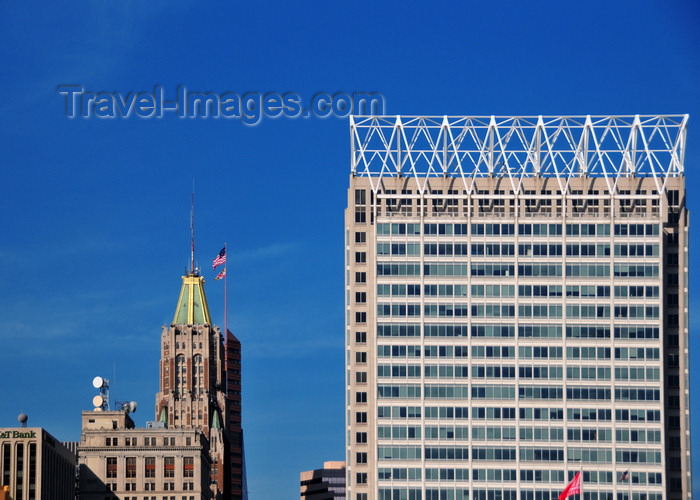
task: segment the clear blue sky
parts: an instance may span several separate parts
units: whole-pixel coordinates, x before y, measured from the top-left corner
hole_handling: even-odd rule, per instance
[[[700,5],[695,1],[635,2],[431,2],[284,3],[159,1],[79,2],[74,4],[5,2],[0,5],[0,145],[2,172],[0,207],[0,261],[5,269],[0,280],[0,353],[3,371],[0,386],[0,426],[13,426],[20,411],[28,412],[30,425],[42,426],[64,441],[79,439],[81,411],[90,409],[95,374],[112,379],[112,399],[138,401],[137,423],[152,419],[157,386],[160,328],[172,320],[183,271],[189,258],[189,200],[193,178],[196,182],[197,259],[205,270],[209,300],[215,322],[223,323],[222,283],[214,281],[208,264],[225,242],[229,244],[229,326],[243,342],[243,415],[251,500],[297,499],[299,471],[344,458],[343,313],[343,215],[349,171],[349,125],[344,119],[268,119],[253,128],[234,120],[177,119],[67,119],[58,84],[78,84],[91,91],[140,92],[160,84],[171,97],[178,85],[209,92],[295,92],[308,99],[317,92],[375,91],[385,95],[387,114],[515,115],[560,114],[691,114],[686,161],[690,208],[694,216],[700,206],[695,187],[700,184]],[[691,269],[691,356],[697,356],[700,328],[697,300],[698,272]],[[699,369],[691,373],[694,447],[700,446]],[[700,230],[691,232],[691,262],[695,261]]]

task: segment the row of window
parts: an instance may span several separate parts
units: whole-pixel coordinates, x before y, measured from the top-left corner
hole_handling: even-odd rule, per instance
[[[424,337],[468,337],[470,332],[472,337],[510,338],[515,336],[515,324],[473,324],[469,326],[465,324],[424,324]],[[564,326],[566,338],[610,338],[611,330],[609,325],[572,324]],[[659,339],[659,327],[642,325],[613,326],[614,338],[625,339]],[[521,325],[517,329],[519,338],[562,338],[562,329],[561,325],[539,324]],[[377,337],[421,337],[421,324],[404,324],[378,323],[377,328]]]
[[[660,377],[660,367],[634,366],[630,367],[608,366],[566,366],[566,371],[563,366],[551,365],[518,365],[517,369],[518,379],[583,380],[600,380],[604,381],[613,379],[612,374],[614,374],[614,380],[623,380],[658,381]],[[393,365],[379,364],[377,368],[377,377],[382,378],[446,378],[468,378],[471,370],[471,378],[516,378],[516,366],[512,365],[417,365],[413,364],[403,365]]]
[[[568,447],[565,454],[565,449],[553,447],[534,447],[524,446],[516,447],[480,446],[471,446],[471,461],[514,461],[518,459],[522,461],[548,461],[563,462],[566,454],[566,461],[588,463],[612,463],[613,453],[612,448],[602,448]],[[440,446],[378,445],[378,459],[390,461],[410,461],[419,460],[423,457],[426,461],[433,460],[469,460],[470,446]],[[661,451],[637,449],[618,449],[614,450],[617,463],[661,463]]]
[[[607,236],[611,235],[611,224],[558,224],[526,223],[516,224],[508,223],[474,223],[470,225],[463,223],[424,223],[423,228],[423,235],[465,235],[470,234],[475,236],[488,235],[511,236],[517,234],[523,236],[560,236],[564,234],[568,236]],[[616,236],[659,236],[659,224],[613,224],[612,229],[612,234]],[[377,235],[421,235],[421,223],[378,223],[376,227]]]
[[[175,477],[175,457],[170,457],[166,456],[158,460],[162,467],[163,473],[163,477],[168,478]],[[156,457],[145,457],[143,461],[143,477],[148,478],[152,478],[156,477]],[[118,457],[106,457],[106,478],[115,478],[119,477]],[[133,478],[137,477],[137,461],[136,457],[124,457],[124,469],[126,478]],[[182,477],[194,477],[194,457],[183,457],[182,462]]]
[[[394,468],[380,467],[378,471],[378,480],[409,481],[421,480],[424,476],[426,481],[501,481],[506,482],[518,480],[518,471],[514,469],[481,469],[475,468],[471,470],[464,468],[428,468],[424,470],[419,468]],[[564,470],[546,470],[520,469],[519,478],[521,482],[563,482],[567,481]],[[623,475],[625,471],[621,471],[617,476],[617,483],[646,484],[657,485],[662,484],[662,472],[627,472],[627,478]],[[587,484],[613,484],[613,471],[584,471],[582,481]],[[538,498],[546,498],[547,496],[538,496]]]
[[[150,446],[158,446],[156,437],[150,437],[148,436],[143,438],[143,446],[149,447]],[[120,441],[119,437],[105,437],[105,446],[119,446]],[[124,446],[138,446],[138,437],[124,437]],[[162,446],[175,446],[175,437],[162,437]],[[186,445],[191,447],[192,438],[188,436],[186,439]]]
[[[518,297],[580,297],[584,298],[611,297],[611,287],[606,285],[537,285],[517,285]],[[467,297],[468,285],[450,284],[424,284],[423,289],[423,295],[427,297]],[[471,284],[471,297],[515,297],[516,285],[483,284]],[[377,284],[377,296],[408,297],[421,296],[421,284]],[[659,286],[648,286],[620,285],[613,287],[614,297],[647,298],[659,298]],[[363,299],[356,302],[366,302],[366,292]]]
[[[423,263],[423,276],[459,277],[474,276],[506,277],[514,277],[516,268],[520,277],[562,277],[562,265],[545,263],[521,264],[516,265],[507,263],[456,263]],[[568,264],[564,265],[565,277],[610,277],[611,266],[607,264],[600,264],[586,263],[584,264]],[[613,277],[631,277],[656,278],[659,274],[659,265],[613,264]],[[421,263],[395,263],[377,262],[377,276],[421,276]]]
[[[177,496],[171,495],[170,496],[164,495],[159,497],[154,495],[155,496],[147,496],[139,497],[141,496],[124,496],[123,499],[126,500],[178,500]],[[195,496],[190,495],[190,496],[183,495],[179,497],[179,500],[195,500]],[[135,487],[134,489],[131,491],[135,491]],[[172,487],[171,490],[175,490]],[[110,497],[104,497],[107,498],[112,498]]]
[[[598,463],[612,463],[613,452],[612,448],[583,448],[569,447],[565,453],[563,448],[522,446],[518,447],[486,446],[471,446],[471,458],[474,462],[478,460],[493,461],[513,461],[517,460],[529,462],[543,461],[548,462],[563,462],[565,454],[568,462]],[[405,461],[420,460],[423,456],[426,460],[469,460],[470,446],[424,446],[396,445],[388,446],[378,445],[377,450],[378,460]],[[629,463],[661,463],[661,451],[633,450],[616,450],[616,457],[618,462]]]
[[[456,420],[469,418],[469,408],[445,406],[436,407],[406,406],[378,406],[377,415],[379,419],[420,419],[424,416],[428,420]],[[472,420],[514,420],[518,414],[521,420],[564,421],[564,408],[534,408],[522,407],[517,409],[513,407],[472,407]],[[567,421],[612,421],[612,409],[580,408],[566,408]],[[622,422],[660,422],[660,410],[630,409],[616,409],[615,414],[615,421]]]
[[[419,385],[401,384],[397,385],[381,384],[377,386],[378,399],[396,398],[403,399],[417,399],[423,397],[427,399],[468,399],[471,393],[471,399],[516,399],[516,385],[480,385],[472,384],[471,388],[467,385]],[[601,400],[608,401],[612,399],[613,392],[610,387],[579,386],[518,386],[518,400],[563,399],[566,393],[566,400]],[[614,389],[614,400],[619,401],[660,401],[660,390],[641,387],[616,387]]]
[[[582,243],[559,244],[537,243],[517,244],[517,255],[523,257],[531,257],[546,256],[555,257],[564,256],[587,257],[611,257],[611,245],[607,243],[590,244]],[[423,256],[515,256],[516,245],[511,243],[473,243],[469,245],[465,243],[423,243]],[[378,242],[376,248],[377,256],[421,256],[421,244],[416,242],[398,243]],[[613,256],[620,257],[659,257],[659,244],[613,244]]]
[[[614,305],[578,304],[568,304],[564,307],[560,304],[518,304],[518,316],[522,318],[562,318],[564,310],[567,318],[575,319],[580,318],[610,318],[612,313],[614,318],[653,319],[658,319],[660,314],[660,306],[624,305]],[[420,303],[377,303],[377,317],[467,317],[469,309],[472,317],[483,318],[515,317],[515,304],[475,304],[457,303],[423,304],[422,309]]]
[[[378,500],[470,500],[470,490],[466,488],[425,488],[425,497],[421,488],[379,488]],[[472,488],[471,493],[471,500],[516,500],[519,494],[521,500],[555,500],[559,498],[562,489],[545,490],[539,489],[528,490],[524,489],[517,490],[513,489],[484,489]],[[665,497],[663,493],[644,492],[634,492],[630,498],[627,493],[618,492],[615,500],[661,500]],[[584,489],[581,496],[582,500],[611,500],[615,498],[612,492],[603,490],[591,491]],[[368,493],[356,493],[356,500],[368,500]],[[585,478],[583,482],[589,482]]]
[[[447,490],[426,488],[424,497],[422,488],[378,488],[378,500],[441,500],[445,499],[452,500],[470,500],[469,489],[464,489],[460,488]],[[358,493],[355,500],[368,500],[367,493]],[[501,495],[497,500],[506,500]],[[494,497],[488,500],[496,500]],[[515,500],[514,496],[511,500]]]
[[[445,358],[467,358],[468,347],[447,345],[436,346],[402,345],[378,345],[377,350],[379,358],[420,358],[422,349],[426,358],[436,357]],[[563,348],[558,346],[518,346],[519,359],[562,359]],[[471,347],[472,358],[515,359],[516,346],[481,346],[475,345]],[[611,347],[566,347],[566,359],[611,359]],[[620,347],[613,350],[615,359],[640,359],[659,360],[659,348]]]
[[[425,358],[467,358],[468,346],[438,345],[430,345],[424,346],[410,345],[377,345],[377,355],[381,358],[421,358],[421,348]],[[507,359],[515,358],[516,346],[486,345],[472,345],[472,358],[484,358]],[[556,346],[518,346],[519,359],[562,359],[562,347]],[[610,347],[566,347],[567,359],[610,359]],[[642,359],[644,355],[644,349],[642,349]],[[635,348],[635,353],[640,349]]]
[[[560,427],[502,426],[471,426],[471,433],[468,426],[458,426],[453,425],[441,426],[380,425],[377,429],[379,439],[404,440],[441,440],[504,441],[520,439],[522,441],[554,441],[581,442],[585,441],[600,442],[612,442],[613,430],[609,428],[564,428]],[[615,442],[661,443],[661,431],[652,429],[615,429]]]

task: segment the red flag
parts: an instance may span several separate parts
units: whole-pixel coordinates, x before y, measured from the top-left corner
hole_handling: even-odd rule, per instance
[[[226,247],[224,247],[213,261],[213,269],[216,269],[217,266],[222,265],[226,263]]]
[[[215,280],[219,280],[225,277],[226,275],[226,268],[225,268],[220,272],[219,272],[215,278]]]
[[[567,497],[581,493],[581,472],[579,471],[574,477],[571,482],[567,485],[559,496],[557,500],[565,500]]]

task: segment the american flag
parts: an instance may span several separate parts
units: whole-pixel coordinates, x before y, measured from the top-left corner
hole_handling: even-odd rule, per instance
[[[226,247],[224,247],[213,261],[213,269],[216,269],[217,266],[222,265],[226,263]]]
[[[619,479],[620,482],[628,480],[629,476],[629,472],[628,470],[624,472],[623,472]]]
[[[219,280],[225,277],[226,275],[226,268],[225,268],[220,272],[219,272],[215,278],[215,280]]]

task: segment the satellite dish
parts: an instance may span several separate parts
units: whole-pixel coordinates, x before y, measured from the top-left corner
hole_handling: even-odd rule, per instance
[[[98,376],[96,376],[93,380],[93,386],[96,388],[101,388],[104,384],[104,380],[102,377]]]
[[[92,400],[93,405],[96,407],[100,407],[103,405],[104,401],[102,396],[100,395],[96,395]]]
[[[132,413],[136,411],[137,407],[137,403],[135,401],[132,401],[128,402],[117,402],[115,403],[119,408],[122,411],[124,411],[128,413]]]

